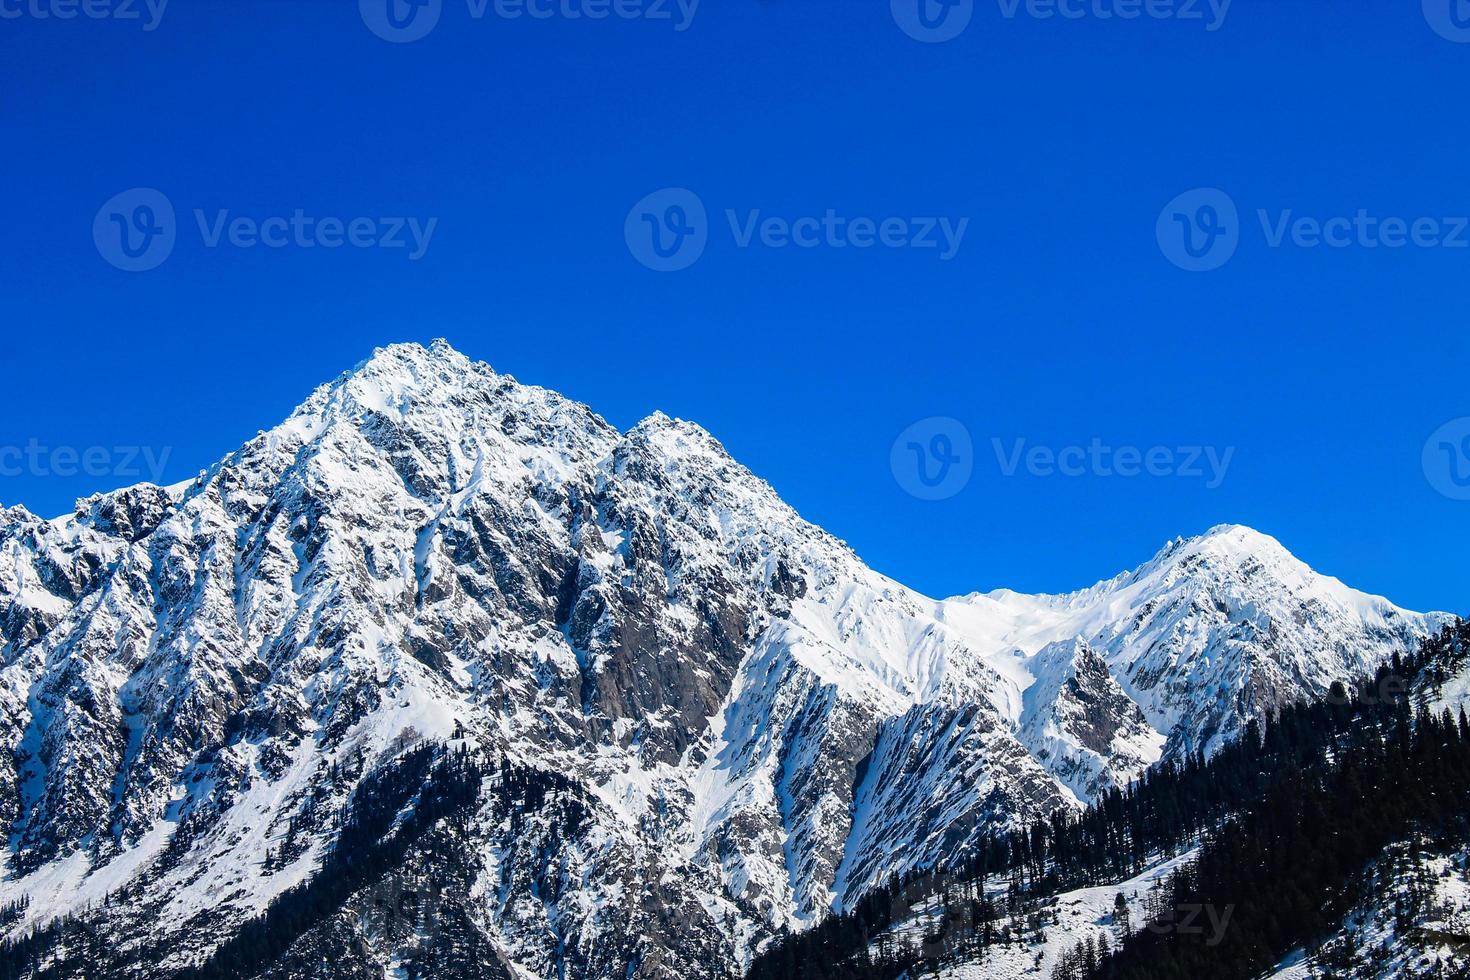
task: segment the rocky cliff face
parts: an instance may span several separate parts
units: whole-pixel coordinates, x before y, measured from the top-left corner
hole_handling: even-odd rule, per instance
[[[1108,789],[1128,785],[1161,758],[1165,737],[1149,727],[1143,710],[1131,700],[1111,674],[1104,658],[1081,638],[1050,643],[1037,654],[1033,671],[1039,680],[1025,690],[1020,724],[1022,740],[1033,749],[1048,771],[1081,800],[1093,800]]]
[[[68,912],[89,921],[131,975],[160,975],[199,960],[284,892],[316,876],[356,791],[414,745],[448,742],[496,766],[555,777],[557,790],[519,797],[488,778],[479,804],[416,841],[395,868],[304,934],[272,975],[309,960],[331,977],[397,969],[428,942],[425,926],[382,914],[382,894],[454,894],[440,909],[464,955],[438,972],[570,977],[721,977],[776,930],[801,927],[896,871],[944,858],[985,830],[1082,803],[1170,752],[1209,751],[1281,700],[1314,693],[1424,635],[1437,623],[1317,576],[1268,538],[1238,527],[1175,543],[1139,570],[1067,597],[997,594],[934,602],[870,570],[843,544],[799,517],[701,428],[657,414],[622,434],[584,407],[471,362],[442,343],[390,347],[312,394],[293,415],[183,486],[137,486],[80,501],[74,515],[47,522],[16,506],[0,513],[0,817],[11,830],[0,903],[29,902],[2,923],[11,936]],[[76,964],[92,955],[64,943],[47,955]]]

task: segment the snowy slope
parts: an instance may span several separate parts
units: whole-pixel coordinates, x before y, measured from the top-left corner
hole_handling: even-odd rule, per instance
[[[1463,849],[1450,853],[1441,852],[1422,841],[1404,841],[1391,846],[1364,873],[1372,900],[1362,903],[1343,920],[1336,934],[1314,951],[1296,950],[1267,980],[1305,980],[1332,975],[1349,975],[1360,980],[1410,980],[1414,979],[1470,976],[1470,854]]]
[[[1060,893],[1046,901],[1042,914],[1045,923],[1040,933],[1013,934],[1013,941],[990,946],[980,958],[943,968],[937,975],[944,980],[1049,980],[1063,955],[1084,941],[1115,949],[1121,942],[1120,931],[1125,927],[1115,907],[1116,896],[1122,894],[1128,907],[1129,921],[1126,928],[1136,931],[1147,926],[1149,894],[1196,855],[1191,851],[1161,862],[1132,878],[1104,886],[1085,888]],[[897,940],[906,938],[917,945],[925,934],[934,932],[938,923],[938,906],[928,906],[891,932]],[[994,923],[998,931],[1004,923],[1003,918]]]
[[[120,950],[165,947],[172,965],[196,959],[291,885],[310,878],[334,832],[336,813],[365,774],[412,743],[460,735],[480,753],[568,777],[587,792],[589,813],[570,828],[549,817],[516,825],[488,810],[460,832],[476,899],[467,914],[509,969],[535,977],[716,976],[782,928],[800,928],[897,871],[940,861],[984,831],[1083,803],[1170,752],[1214,749],[1259,713],[1373,664],[1438,624],[1313,573],[1268,537],[1230,526],[1170,546],[1141,568],[1070,596],[979,595],[935,602],[869,569],[841,542],[803,520],[700,427],[657,414],[624,433],[557,393],[523,385],[438,343],[389,347],[313,393],[291,416],[181,487],[137,486],[80,501],[74,514],[48,522],[16,506],[0,512],[0,640],[0,813],[11,830],[0,903],[29,899],[10,934],[127,892],[93,915]],[[361,924],[354,941],[388,963],[395,954]]]

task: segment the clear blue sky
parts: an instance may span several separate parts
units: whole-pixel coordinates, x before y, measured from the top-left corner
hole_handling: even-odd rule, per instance
[[[967,31],[947,43],[918,43],[897,27],[888,0],[709,0],[684,32],[661,20],[472,17],[465,0],[445,0],[436,28],[416,43],[389,43],[372,34],[352,2],[173,0],[153,31],[132,20],[36,18],[59,0],[0,0],[5,89],[0,98],[6,192],[0,239],[6,397],[0,446],[169,447],[165,481],[183,479],[281,418],[312,389],[387,342],[438,337],[520,379],[565,391],[624,428],[656,409],[700,422],[806,515],[847,540],[874,566],[929,593],[1076,588],[1147,558],[1167,538],[1234,521],[1269,531],[1315,567],[1411,607],[1470,610],[1470,566],[1463,558],[1470,504],[1435,491],[1420,461],[1426,439],[1442,423],[1469,415],[1470,248],[1270,248],[1254,213],[1436,218],[1470,215],[1470,45],[1441,38],[1413,2],[1237,0],[1219,31],[1197,21],[1006,18],[998,0],[979,0]],[[401,248],[205,247],[192,210],[263,219],[276,215],[438,218],[428,250],[415,262]],[[969,218],[961,250],[737,247],[724,210],[786,217]],[[1004,475],[991,440],[1035,446],[1210,446],[1235,452],[1220,487],[1189,477]],[[1217,272],[1183,272],[1163,255],[1155,225],[1170,199],[1199,186],[1223,189],[1240,209],[1239,251]],[[651,272],[629,252],[624,225],[635,202],[666,186],[692,189],[709,211],[707,251],[685,271]],[[94,246],[93,220],[111,196],[136,186],[162,190],[177,211],[177,242],[164,263],[149,272],[120,272]],[[933,415],[957,418],[974,440],[969,484],[940,502],[908,495],[890,470],[890,446],[908,425]],[[40,474],[0,476],[0,499],[52,516],[117,478]]]

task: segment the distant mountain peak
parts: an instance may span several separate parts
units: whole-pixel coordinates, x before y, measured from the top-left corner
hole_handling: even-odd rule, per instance
[[[1229,557],[1251,556],[1256,557],[1284,557],[1296,560],[1278,540],[1270,535],[1247,526],[1238,524],[1218,524],[1201,534],[1191,538],[1176,539],[1177,547],[1166,546],[1165,551],[1205,553]]]

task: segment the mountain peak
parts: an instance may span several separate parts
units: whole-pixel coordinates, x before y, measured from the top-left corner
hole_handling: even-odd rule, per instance
[[[1285,551],[1284,546],[1274,537],[1246,525],[1223,523],[1214,526],[1193,540],[1200,543],[1210,543],[1220,547],[1254,552],[1267,551]]]
[[[1332,576],[1318,572],[1272,536],[1243,525],[1220,524],[1195,537],[1177,539],[1166,546],[1145,565],[1112,581],[1119,588],[1155,579],[1164,584],[1186,579],[1222,587],[1234,592],[1253,591],[1270,581],[1274,590],[1306,600],[1309,596],[1343,608],[1372,609],[1379,613],[1402,613],[1385,598],[1356,591]]]
[[[711,457],[722,462],[731,459],[728,452],[718,439],[698,424],[669,416],[662,411],[656,410],[627,431],[627,437],[630,441],[655,447],[664,456],[681,457],[693,454]]]
[[[1246,526],[1237,524],[1219,524],[1198,535],[1171,539],[1147,562],[1135,569],[1125,572],[1081,592],[1110,591],[1159,576],[1171,581],[1178,578],[1208,579],[1265,573],[1297,589],[1318,582],[1336,582],[1317,573],[1272,536]]]
[[[463,366],[472,365],[470,359],[455,348],[445,338],[436,338],[426,346],[416,341],[396,342],[375,348],[370,356],[357,364],[349,374],[356,373],[364,368],[376,365],[413,363],[418,364],[434,361],[448,362]]]
[[[630,431],[663,429],[677,426],[679,422],[669,416],[661,410],[656,410],[634,426]]]
[[[353,417],[367,411],[401,414],[412,404],[440,404],[451,400],[477,377],[487,381],[498,377],[489,365],[472,361],[441,339],[427,347],[415,342],[397,343],[375,348],[371,355],[330,381],[319,386],[295,409],[287,423],[288,428],[315,431],[317,423],[328,416],[344,413]]]
[[[1290,553],[1276,538],[1244,525],[1223,523],[1214,526],[1200,534],[1188,537],[1180,536],[1169,540],[1143,568],[1154,566],[1182,554],[1247,555],[1260,556],[1269,554],[1291,557]]]
[[[403,390],[448,384],[458,386],[469,376],[495,377],[495,373],[488,364],[473,361],[441,339],[434,341],[427,347],[415,342],[397,343],[376,348],[371,355],[346,374],[347,380],[368,378],[394,382]]]

